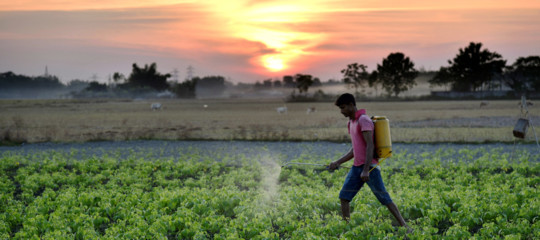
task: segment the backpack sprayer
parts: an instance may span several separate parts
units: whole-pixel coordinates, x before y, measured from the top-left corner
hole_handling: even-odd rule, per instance
[[[379,159],[378,165],[387,158],[391,157],[392,153],[392,145],[390,132],[389,119],[384,116],[374,116],[371,118],[374,124],[374,140],[375,150],[374,157]],[[371,172],[374,168],[369,171]]]
[[[374,124],[374,142],[375,148],[373,157],[379,159],[378,165],[387,158],[391,157],[392,153],[392,147],[390,131],[389,120],[384,116],[374,116],[371,118]],[[328,168],[328,165],[323,164],[305,163],[294,162],[290,162],[283,165],[282,168],[292,165],[301,165],[316,166],[320,166]],[[337,168],[345,168],[349,169],[349,167],[341,166]],[[371,171],[376,168],[373,168],[369,171]]]

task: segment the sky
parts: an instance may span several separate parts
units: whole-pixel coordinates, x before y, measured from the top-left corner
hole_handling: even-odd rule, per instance
[[[75,79],[106,82],[113,73],[118,72],[128,76],[131,72],[133,63],[142,66],[156,62],[159,73],[178,73],[170,80],[183,81],[189,76],[187,68],[191,66],[193,76],[223,76],[233,83],[262,81],[268,79],[281,79],[283,75],[309,74],[324,80],[342,78],[341,70],[351,63],[366,64],[370,73],[391,53],[402,52],[414,62],[417,69],[436,70],[445,65],[471,42],[481,42],[484,48],[500,54],[511,64],[519,57],[540,55],[540,0],[451,0],[410,0],[406,1],[390,0],[381,1],[369,0],[218,0],[193,1],[183,0],[19,0],[0,2],[0,73],[9,71],[29,76],[44,75],[45,69],[65,83]]]

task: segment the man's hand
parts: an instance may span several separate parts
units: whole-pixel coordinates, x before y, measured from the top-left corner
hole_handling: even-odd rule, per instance
[[[341,165],[337,162],[333,162],[329,164],[328,167],[329,170],[334,170],[340,167],[338,166]]]
[[[361,177],[362,181],[367,182],[369,181],[369,170],[365,168],[364,168],[361,174]]]

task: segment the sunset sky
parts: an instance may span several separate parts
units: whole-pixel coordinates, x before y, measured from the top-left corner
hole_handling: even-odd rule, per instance
[[[500,53],[511,65],[516,58],[540,54],[540,0],[467,0],[440,1],[308,0],[295,1],[269,0],[249,1],[235,0],[219,1],[145,0],[141,1],[111,0],[20,0],[0,2],[0,72],[12,71],[18,74],[35,76],[43,74],[47,65],[49,73],[57,76],[65,83],[73,79],[90,80],[94,75],[103,83],[116,71],[129,76],[133,62],[140,66],[155,62],[160,73],[170,73],[177,68],[180,82],[187,77],[187,67],[192,65],[194,76],[221,75],[233,82],[253,82],[300,73],[314,75],[322,80],[341,79],[340,70],[355,62],[367,65],[370,72],[392,52],[401,52],[412,59],[418,69],[437,70],[471,42],[482,42],[485,48]]]

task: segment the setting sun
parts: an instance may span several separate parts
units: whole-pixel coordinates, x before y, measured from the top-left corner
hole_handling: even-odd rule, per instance
[[[274,56],[264,56],[263,59],[263,63],[266,68],[271,71],[276,72],[274,71],[278,71],[282,70],[285,67],[282,59],[278,57]]]
[[[116,72],[128,75],[132,63],[144,64],[156,63],[163,72],[179,72],[175,79],[187,79],[193,76],[226,76],[233,83],[250,82],[300,73],[315,76],[322,80],[338,80],[342,77],[340,70],[354,62],[366,65],[372,72],[384,57],[393,52],[401,52],[410,57],[416,66],[433,71],[445,66],[458,50],[470,42],[482,42],[486,48],[501,54],[509,65],[520,57],[540,54],[538,46],[540,35],[540,0],[519,0],[510,2],[502,0],[385,1],[271,0],[258,1],[236,0],[227,1],[209,0],[202,1],[186,0],[144,0],[140,1],[110,0],[21,0],[0,2],[0,72],[13,72],[19,74],[40,75],[45,67],[62,81],[94,79],[99,82],[107,82],[107,76]]]

